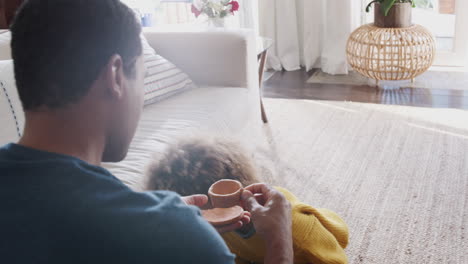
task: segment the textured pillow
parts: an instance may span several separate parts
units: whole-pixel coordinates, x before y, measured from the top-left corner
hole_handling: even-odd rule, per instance
[[[141,35],[145,65],[147,70],[144,82],[144,100],[146,105],[154,103],[189,89],[196,87],[187,74],[186,74],[173,64],[161,56],[156,54],[153,48],[149,44],[144,36]]]
[[[14,78],[13,64],[12,60],[4,60],[0,62],[0,133],[0,146],[11,142],[15,142],[20,138],[24,124],[24,114],[17,90]]]

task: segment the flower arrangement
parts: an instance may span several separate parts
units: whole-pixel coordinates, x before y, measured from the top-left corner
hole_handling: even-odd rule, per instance
[[[203,14],[212,19],[221,19],[226,17],[230,15],[234,15],[235,12],[239,10],[239,2],[230,0],[194,0],[191,10],[194,15],[198,18],[199,16]]]

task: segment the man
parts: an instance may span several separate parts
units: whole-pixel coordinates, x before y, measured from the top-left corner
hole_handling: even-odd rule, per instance
[[[142,50],[139,37],[141,30],[130,9],[117,0],[29,0],[21,7],[12,27],[12,49],[17,87],[25,112],[26,121],[23,136],[17,144],[8,144],[0,149],[0,209],[0,260],[5,263],[233,263],[234,258],[215,229],[202,219],[199,211],[194,205],[200,206],[207,202],[206,196],[181,197],[172,192],[158,192],[140,193],[132,191],[100,165],[102,161],[117,162],[125,157],[142,111],[142,84],[145,71],[142,59]],[[264,184],[247,187],[243,197],[244,206],[249,212],[244,219],[246,223],[250,214],[258,233],[265,237],[267,252],[265,263],[292,263],[291,219],[289,205],[279,193]],[[240,227],[242,223],[228,227],[227,230]]]

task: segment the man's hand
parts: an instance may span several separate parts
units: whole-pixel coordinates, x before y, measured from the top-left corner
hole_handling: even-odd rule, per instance
[[[254,184],[245,188],[242,194],[242,202],[245,209],[251,213],[251,218],[257,233],[264,237],[266,244],[266,254],[264,263],[293,263],[292,234],[292,229],[291,208],[290,204],[280,192],[264,184]]]
[[[220,234],[229,232],[234,231],[241,228],[245,225],[249,223],[250,223],[251,213],[246,211],[244,214],[243,218],[237,222],[229,225],[223,226],[215,227]],[[196,206],[202,209],[205,208],[208,202],[208,197],[205,195],[194,195],[190,196],[182,197],[182,199],[187,205],[191,205]]]
[[[250,223],[251,216],[250,212],[246,211],[245,210],[243,218],[237,222],[229,225],[216,227],[215,225],[215,227],[220,234],[230,232],[237,230]]]
[[[181,197],[184,202],[188,205],[192,205],[201,208],[206,205],[208,201],[208,197],[205,195],[193,195],[191,196]]]

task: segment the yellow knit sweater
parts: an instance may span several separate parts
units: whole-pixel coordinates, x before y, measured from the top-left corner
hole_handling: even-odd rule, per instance
[[[317,209],[300,202],[292,193],[283,188],[274,187],[282,193],[283,193],[292,206],[292,218],[293,224],[292,228],[294,248],[294,263],[312,263],[316,264],[323,263],[338,264],[347,263],[347,257],[344,250],[348,243],[349,232],[346,223],[335,213],[326,209]],[[237,255],[236,263],[263,263],[265,253],[264,242],[261,236],[257,234],[245,240],[233,232],[222,235],[231,251]]]

